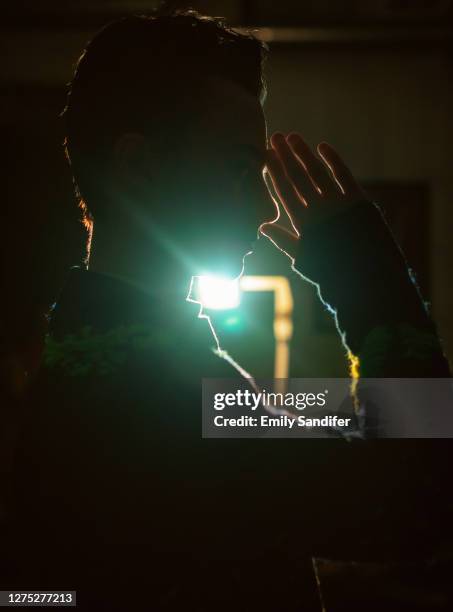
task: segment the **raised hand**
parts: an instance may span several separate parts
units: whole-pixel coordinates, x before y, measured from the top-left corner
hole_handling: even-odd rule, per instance
[[[271,138],[266,164],[265,175],[271,182],[278,199],[277,203],[283,206],[291,221],[294,232],[289,232],[274,222],[263,224],[260,229],[278,248],[286,253],[291,259],[295,258],[300,237],[313,225],[323,221],[360,201],[367,200],[366,195],[334,148],[325,142],[317,146],[318,157],[298,133],[292,133],[285,137],[282,133],[275,133]]]

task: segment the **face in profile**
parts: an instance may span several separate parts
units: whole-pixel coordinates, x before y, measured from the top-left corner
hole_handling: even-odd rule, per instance
[[[218,274],[231,277],[237,277],[242,272],[244,256],[251,251],[261,223],[275,218],[275,209],[262,177],[266,151],[266,126],[263,111],[259,100],[236,83],[213,77],[204,82],[203,103],[178,139],[177,151],[170,147],[147,156],[146,152],[154,149],[140,141],[141,136],[127,135],[122,138],[121,152],[126,151],[127,201],[134,192],[134,184],[143,182],[144,191],[139,191],[142,210],[146,218],[145,222],[152,224],[164,224],[166,233],[186,260],[189,275]],[[121,180],[114,173],[111,180],[120,188]],[[136,151],[145,151],[144,156]]]
[[[263,111],[259,100],[237,84],[220,78],[211,78],[206,85],[209,103],[191,127],[185,139],[184,159],[190,187],[186,192],[197,201],[187,201],[188,211],[186,218],[186,238],[191,244],[192,255],[197,262],[198,273],[219,273],[229,276],[236,276],[241,272],[244,254],[251,251],[260,223],[275,217],[274,206],[268,195],[262,176],[266,149],[266,127]]]

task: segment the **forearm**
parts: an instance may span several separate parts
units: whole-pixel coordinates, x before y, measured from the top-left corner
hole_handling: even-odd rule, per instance
[[[302,237],[300,250],[293,268],[318,286],[321,299],[334,312],[338,329],[348,350],[360,360],[360,375],[371,377],[449,377],[449,366],[443,354],[436,330],[400,250],[378,208],[369,202],[362,202],[312,228]]]

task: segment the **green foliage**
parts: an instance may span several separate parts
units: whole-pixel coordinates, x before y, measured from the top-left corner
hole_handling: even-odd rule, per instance
[[[412,364],[412,368],[430,361],[435,353],[441,351],[437,335],[429,330],[420,330],[406,323],[395,326],[380,326],[373,329],[366,337],[359,355],[360,363],[360,373],[362,377],[379,377],[389,370],[389,363],[402,364],[400,363]]]
[[[154,349],[160,344],[168,342],[161,330],[155,331],[150,326],[136,325],[117,327],[104,333],[97,333],[89,326],[82,328],[79,333],[66,335],[63,340],[56,340],[50,336],[47,337],[44,355],[44,366],[49,369],[58,370],[72,377],[84,377],[90,375],[96,375],[105,376],[110,375],[121,369],[127,362]]]

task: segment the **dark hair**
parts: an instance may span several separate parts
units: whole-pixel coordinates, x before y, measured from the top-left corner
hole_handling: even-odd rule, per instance
[[[262,66],[264,47],[255,37],[226,28],[220,19],[202,16],[191,10],[160,16],[132,16],[109,24],[92,39],[79,60],[71,86],[64,115],[66,122],[66,151],[69,159],[86,224],[98,213],[96,200],[103,171],[118,134],[134,131],[151,134],[153,139],[171,146],[172,133],[176,134],[197,109],[196,101],[205,76],[222,76],[237,83],[259,98],[263,95]]]

